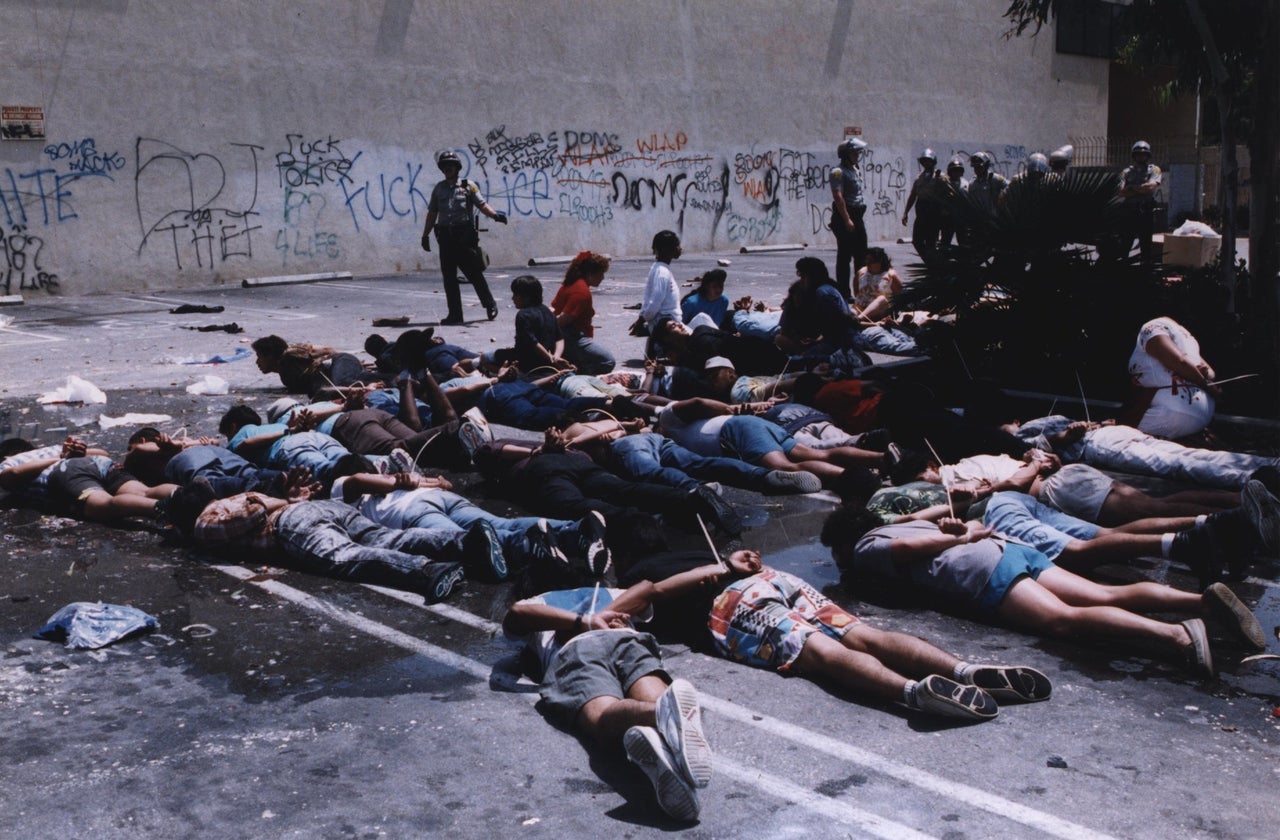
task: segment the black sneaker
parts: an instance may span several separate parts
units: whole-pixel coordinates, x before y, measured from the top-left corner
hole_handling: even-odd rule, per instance
[[[444,326],[458,326],[465,325],[465,322],[462,316],[448,316],[439,322],[439,325]]]
[[[1262,550],[1269,556],[1274,557],[1280,554],[1280,501],[1270,492],[1261,480],[1249,480],[1241,492],[1241,506],[1260,541]]]
[[[491,304],[486,308],[487,320],[492,321],[496,319],[499,313],[499,310],[496,304]]]
[[[611,566],[611,553],[606,544],[606,522],[603,514],[597,511],[591,511],[578,522],[578,544],[581,556],[584,558],[590,574],[597,579],[603,578]]]
[[[1221,578],[1223,565],[1213,529],[1207,521],[1175,534],[1170,550],[1170,559],[1186,566],[1198,577],[1201,590]]]
[[[462,551],[463,565],[469,578],[490,582],[500,582],[508,578],[508,568],[504,557],[500,540],[492,525],[482,519],[472,524],[462,539]]]
[[[428,604],[444,601],[463,580],[465,575],[462,563],[435,562],[428,565],[423,571],[428,580],[421,593]]]
[[[569,562],[564,552],[559,546],[554,534],[550,530],[549,524],[544,517],[525,532],[526,552],[526,560],[528,564],[535,567],[541,572],[558,576],[562,575],[568,570]]]
[[[696,512],[706,515],[714,525],[731,537],[738,537],[743,529],[740,517],[732,507],[710,488],[705,485],[700,485],[690,493],[695,505]]]
[[[1249,477],[1249,481],[1259,481],[1273,496],[1280,497],[1280,469],[1274,466],[1263,466],[1252,473]]]

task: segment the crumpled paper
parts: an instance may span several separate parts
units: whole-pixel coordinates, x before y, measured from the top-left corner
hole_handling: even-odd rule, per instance
[[[160,414],[128,413],[119,417],[111,417],[105,414],[99,415],[98,422],[101,429],[106,429],[126,425],[151,426],[173,420],[170,415]]]
[[[206,375],[186,387],[186,392],[195,395],[225,395],[229,393],[229,383],[224,379],[215,375]]]
[[[67,376],[66,385],[45,394],[38,398],[39,404],[68,403],[103,404],[107,402],[106,394],[95,385],[75,375]]]

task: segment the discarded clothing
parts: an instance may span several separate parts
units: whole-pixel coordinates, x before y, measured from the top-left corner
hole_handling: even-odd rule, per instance
[[[189,304],[184,304],[170,310],[170,314],[212,314],[224,311],[224,307],[220,305],[212,306]]]
[[[75,602],[64,607],[54,614],[45,625],[36,632],[34,638],[51,641],[65,641],[65,647],[72,649],[97,649],[136,633],[159,628],[157,619],[133,607],[96,602]]]

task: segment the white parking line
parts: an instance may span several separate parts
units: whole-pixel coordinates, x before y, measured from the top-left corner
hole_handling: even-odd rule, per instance
[[[1109,840],[1109,836],[999,796],[962,784],[791,724],[751,711],[736,703],[700,692],[700,701],[705,709],[847,762],[856,764],[969,806],[1027,826],[1045,834],[1070,840]],[[249,582],[277,596],[407,650],[421,654],[486,682],[494,677],[493,668],[273,580],[250,581],[257,573],[239,566],[215,565],[215,569],[238,579]],[[796,787],[796,796],[785,792],[784,797],[843,822],[852,822],[865,831],[886,837],[925,836],[892,822],[846,806],[833,799]],[[782,780],[764,776],[755,768],[744,768],[718,756],[717,767],[723,766],[726,774],[776,796]],[[425,605],[428,610],[489,632],[496,632],[500,626],[486,619],[445,604]],[[409,604],[422,606],[418,597],[399,591],[372,586],[368,587]]]

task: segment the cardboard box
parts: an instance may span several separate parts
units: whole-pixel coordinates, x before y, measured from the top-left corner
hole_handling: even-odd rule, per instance
[[[1200,267],[1210,263],[1219,253],[1221,246],[1221,237],[1184,236],[1165,234],[1163,238],[1162,261],[1165,265]]]

